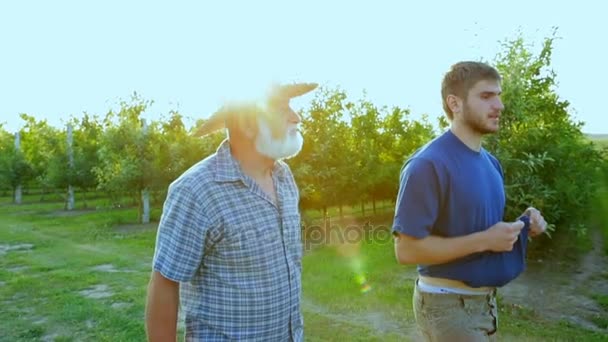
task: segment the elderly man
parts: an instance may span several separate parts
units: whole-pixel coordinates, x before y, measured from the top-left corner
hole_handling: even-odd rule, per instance
[[[300,233],[299,192],[289,167],[280,160],[296,155],[302,147],[303,139],[297,128],[301,118],[290,107],[289,102],[291,98],[303,95],[316,88],[317,84],[294,84],[274,87],[262,104],[234,104],[224,106],[199,128],[197,134],[202,136],[227,127],[228,139],[223,141],[215,153],[193,166],[170,185],[159,226],[146,308],[146,328],[149,341],[175,341],[178,302],[185,314],[186,341],[301,341],[303,337],[303,323],[300,310],[302,249]]]

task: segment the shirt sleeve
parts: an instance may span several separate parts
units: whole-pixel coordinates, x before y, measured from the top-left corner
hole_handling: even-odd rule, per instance
[[[492,163],[497,170],[500,174],[504,182],[504,171],[501,164],[498,160],[497,158],[490,154],[489,153],[489,157]]]
[[[402,170],[400,177],[400,184],[396,202],[395,215],[392,229],[393,233],[401,233],[416,238],[423,238],[431,234],[431,231],[437,219],[440,205],[440,188],[436,171],[431,161],[415,158],[408,161]]]
[[[209,226],[209,222],[201,208],[196,196],[192,192],[192,188],[183,182],[170,185],[157,232],[155,251],[153,261],[153,269],[161,273],[164,277],[177,282],[186,282],[192,279],[198,270],[204,254],[205,240]]]

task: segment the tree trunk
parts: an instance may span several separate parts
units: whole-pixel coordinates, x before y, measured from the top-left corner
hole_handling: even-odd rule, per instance
[[[146,187],[146,189],[142,190],[142,204],[143,208],[142,219],[141,223],[146,224],[150,222],[150,196],[149,191]]]
[[[22,189],[21,185],[17,185],[14,190],[14,200],[15,204],[21,204],[22,202]]]
[[[375,198],[372,198],[373,212],[374,216],[375,215],[377,214],[376,209],[376,202]]]
[[[21,184],[17,184],[14,190],[14,197],[15,204],[21,204],[22,202],[22,189]],[[14,143],[15,149],[18,153],[20,150],[20,133],[18,132],[16,133],[15,134],[15,139]]]
[[[150,222],[150,195],[149,190],[145,183],[145,174],[147,170],[142,166],[141,184],[143,189],[141,192],[142,211],[141,223],[146,224]],[[142,143],[144,145],[140,146],[141,150],[140,160],[145,160],[145,149],[144,147],[147,133],[148,129],[148,125],[146,120],[142,118],[142,134],[143,138]]]
[[[68,166],[71,171],[74,167],[73,151],[72,146],[73,141],[72,134],[72,126],[68,124],[67,127],[67,140]],[[68,187],[67,210],[73,210],[75,206],[74,201],[74,190],[72,184],[69,184]]]
[[[66,210],[73,210],[75,206],[74,193],[74,189],[72,185],[68,185],[67,206]]]

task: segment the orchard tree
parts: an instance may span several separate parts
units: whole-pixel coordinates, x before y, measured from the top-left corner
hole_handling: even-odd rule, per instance
[[[5,130],[0,125],[0,189],[11,189],[13,201],[17,204],[21,204],[21,196],[17,192],[18,187],[33,180],[34,176],[33,169],[25,158],[21,150],[16,148],[15,143],[16,137]]]
[[[505,109],[501,117],[501,128],[499,133],[489,137],[487,146],[501,160],[506,178],[507,192],[507,217],[515,218],[529,206],[534,206],[541,210],[548,221],[558,226],[566,226],[583,232],[585,228],[578,223],[584,222],[589,213],[590,203],[598,185],[596,173],[601,161],[600,153],[584,135],[581,130],[583,123],[573,121],[570,115],[570,103],[558,96],[555,89],[556,83],[556,73],[550,68],[555,36],[545,39],[539,54],[534,55],[521,37],[504,43],[505,52],[497,56],[496,65],[503,78],[502,86]]]
[[[355,183],[353,157],[348,148],[348,143],[350,131],[344,117],[346,94],[340,90],[320,89],[313,101],[307,113],[304,112],[302,125],[305,141],[301,154],[289,161],[300,186],[302,208],[308,208],[321,209],[326,218],[328,207],[348,203]]]
[[[55,184],[57,175],[51,173],[50,165],[57,163],[56,159],[65,153],[65,145],[63,142],[65,139],[65,133],[60,132],[58,129],[49,125],[46,120],[37,121],[34,117],[27,114],[21,114],[20,116],[25,122],[24,128],[20,131],[21,137],[21,150],[27,162],[31,167],[33,175],[33,179],[27,184],[22,184],[26,186],[38,188],[42,191],[41,201],[44,197],[44,194],[55,188]]]
[[[434,136],[433,127],[428,121],[428,117],[424,114],[421,119],[417,121],[412,119],[409,109],[394,107],[384,115],[381,124],[381,132],[382,150],[380,154],[380,162],[382,166],[376,176],[379,180],[378,189],[378,195],[383,200],[389,199],[394,201],[397,195],[401,170],[405,161],[410,156],[418,149],[431,140]]]
[[[349,111],[351,127],[350,134],[352,143],[350,150],[355,160],[350,166],[356,173],[352,187],[359,193],[358,200],[360,201],[363,214],[365,214],[365,203],[371,199],[373,207],[373,212],[376,213],[376,200],[381,197],[381,185],[383,180],[381,174],[384,166],[381,161],[381,158],[386,146],[383,146],[380,132],[381,120],[378,108],[368,100],[362,99],[357,103],[350,103],[346,106]]]
[[[160,170],[154,168],[156,155],[154,153],[155,146],[161,138],[156,124],[153,122],[149,124],[142,120],[141,115],[149,106],[151,102],[142,99],[135,93],[129,102],[121,101],[120,110],[116,113],[109,111],[104,121],[104,132],[98,152],[99,164],[93,170],[97,178],[99,188],[107,192],[116,202],[126,192],[138,206],[138,220],[145,224],[149,219],[149,191],[159,186]]]
[[[72,119],[71,124],[75,127],[73,141],[73,167],[70,174],[70,183],[82,191],[83,201],[84,207],[87,208],[87,193],[96,189],[98,185],[98,181],[94,169],[99,165],[99,157],[98,152],[103,134],[103,127],[97,116],[84,113],[81,119]]]

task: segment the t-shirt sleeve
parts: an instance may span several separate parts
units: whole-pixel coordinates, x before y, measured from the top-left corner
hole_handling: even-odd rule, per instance
[[[415,158],[408,161],[402,170],[400,177],[400,184],[396,202],[395,215],[392,229],[393,233],[401,233],[416,238],[423,238],[431,234],[431,231],[438,217],[440,202],[440,189],[436,171],[432,163],[423,159]]]
[[[492,155],[490,155],[490,159],[492,163],[497,170],[500,174],[504,182],[504,171],[501,164],[498,160],[497,158]]]
[[[172,184],[169,190],[164,206],[157,233],[155,251],[153,261],[153,269],[161,273],[164,277],[177,282],[185,282],[191,280],[197,272],[203,258],[205,243],[205,237],[209,228],[209,221],[200,207],[200,203],[192,192],[192,188],[183,182]]]

